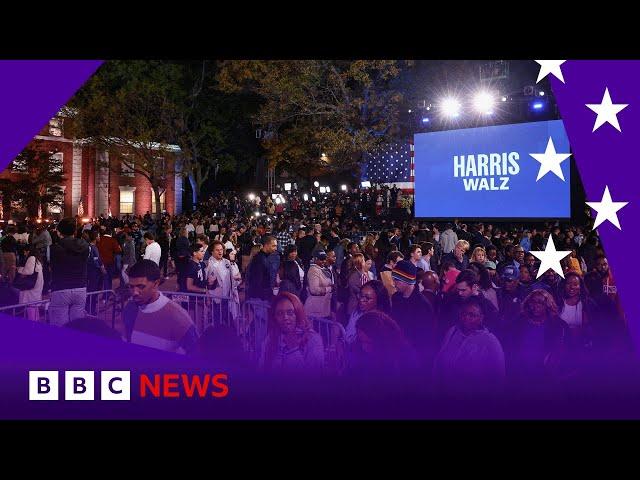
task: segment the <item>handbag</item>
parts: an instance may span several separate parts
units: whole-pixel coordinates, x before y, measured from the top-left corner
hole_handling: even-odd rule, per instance
[[[22,291],[31,290],[35,287],[38,277],[38,273],[34,268],[34,273],[30,275],[26,275],[18,273],[17,272],[12,286],[17,289]]]

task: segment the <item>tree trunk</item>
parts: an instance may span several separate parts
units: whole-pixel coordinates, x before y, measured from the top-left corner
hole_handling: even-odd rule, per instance
[[[156,215],[156,219],[158,223],[162,216],[161,206],[161,202],[159,189],[156,185],[153,187]]]
[[[199,189],[198,183],[193,172],[193,171],[189,173],[188,177],[191,185],[192,193],[192,199],[194,209],[197,204],[197,200],[199,199],[200,187]]]

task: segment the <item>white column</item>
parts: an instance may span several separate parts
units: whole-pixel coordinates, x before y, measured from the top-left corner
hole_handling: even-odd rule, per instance
[[[99,217],[102,213],[106,216],[108,212],[109,174],[109,156],[107,151],[98,151],[96,158],[95,192],[95,215]]]
[[[74,144],[73,149],[72,174],[72,197],[71,201],[72,205],[72,213],[76,215],[78,205],[81,199],[82,185],[82,147],[78,145]]]

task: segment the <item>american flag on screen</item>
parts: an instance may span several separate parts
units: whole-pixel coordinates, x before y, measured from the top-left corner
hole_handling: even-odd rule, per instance
[[[387,185],[391,187],[394,184],[406,193],[413,193],[415,184],[414,163],[414,146],[412,140],[405,143],[396,143],[383,145],[367,155],[362,171],[362,180],[374,183]]]

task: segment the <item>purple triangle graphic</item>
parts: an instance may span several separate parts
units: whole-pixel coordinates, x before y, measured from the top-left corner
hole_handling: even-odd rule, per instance
[[[0,169],[5,169],[7,166],[87,80],[103,62],[99,60],[51,60],[19,61],[0,61],[0,78],[3,86],[0,92],[0,104],[4,107],[0,119],[0,130],[2,137],[0,144]]]

